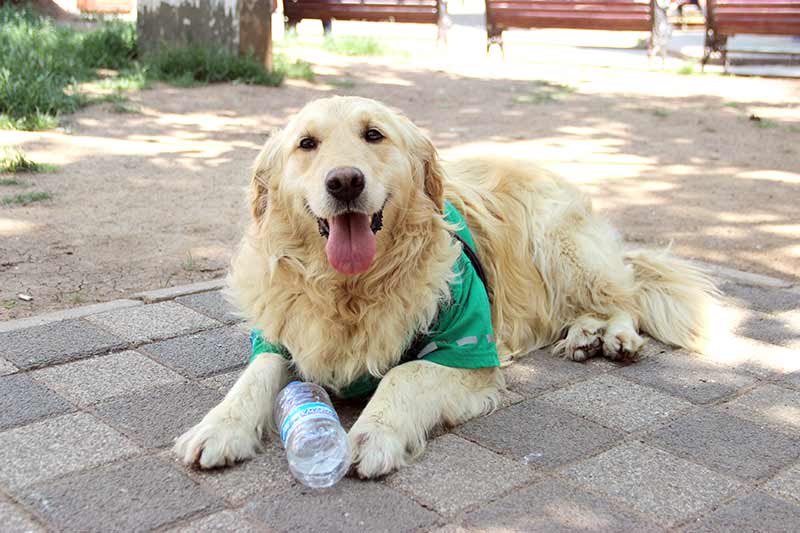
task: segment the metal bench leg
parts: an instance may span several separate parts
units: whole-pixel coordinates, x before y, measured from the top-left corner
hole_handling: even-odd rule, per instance
[[[487,39],[486,54],[488,55],[493,44],[498,45],[500,49],[502,57],[504,58],[504,53],[503,30],[499,29],[493,26],[487,26]]]
[[[439,14],[437,24],[437,44],[443,44],[446,48],[447,44],[448,29],[452,26],[452,21],[448,15],[447,4],[447,0],[439,0],[438,4]]]
[[[332,31],[332,19],[322,19],[321,22],[322,22],[323,30],[324,35],[327,36],[331,35]]]

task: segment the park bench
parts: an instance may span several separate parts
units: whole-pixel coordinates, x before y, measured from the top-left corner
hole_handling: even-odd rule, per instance
[[[704,56],[702,62],[703,68],[713,54],[720,54],[726,72],[729,64],[727,42],[729,37],[738,34],[776,35],[800,36],[800,1],[782,0],[707,0],[707,14]],[[781,52],[756,52],[749,51],[747,53],[791,55]]]
[[[406,23],[437,24],[439,39],[446,40],[447,20],[446,2],[442,0],[284,0],[284,14],[288,28],[293,28],[301,19],[320,19],[323,23],[326,33],[330,31],[330,21],[334,19],[338,20],[391,22]]]
[[[498,44],[503,51],[503,31],[514,28],[524,29],[543,28],[582,29],[619,31],[647,31],[651,32],[648,48],[651,54],[658,48],[665,50],[669,29],[666,19],[665,9],[668,2],[662,2],[663,7],[658,7],[658,2],[649,0],[486,0],[487,52],[492,44]]]

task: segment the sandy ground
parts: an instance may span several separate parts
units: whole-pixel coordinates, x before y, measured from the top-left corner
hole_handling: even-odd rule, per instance
[[[800,80],[676,74],[677,63],[649,67],[642,51],[630,49],[642,35],[587,32],[520,32],[507,35],[506,58],[484,54],[484,35],[476,28],[456,28],[446,49],[435,45],[435,28],[337,23],[335,33],[380,33],[400,54],[368,59],[333,56],[315,47],[292,45],[283,52],[312,61],[319,75],[315,82],[290,81],[280,88],[221,85],[189,89],[161,86],[131,95],[136,114],[116,114],[106,104],[91,107],[64,119],[64,132],[0,132],[0,145],[18,146],[37,161],[60,165],[57,172],[23,178],[30,190],[49,191],[53,199],[23,207],[0,207],[0,319],[21,317],[61,308],[124,297],[138,291],[218,277],[224,273],[247,216],[243,193],[251,163],[271,127],[279,126],[309,100],[336,93],[375,97],[406,113],[429,133],[445,159],[484,151],[534,159],[564,175],[591,194],[599,212],[613,221],[624,239],[634,245],[662,246],[672,242],[677,254],[794,281],[800,277]],[[318,41],[318,23],[300,27],[304,43]],[[17,293],[31,294],[32,302],[19,301]],[[2,194],[17,192],[18,187],[2,186]],[[608,48],[592,48],[601,37]]]

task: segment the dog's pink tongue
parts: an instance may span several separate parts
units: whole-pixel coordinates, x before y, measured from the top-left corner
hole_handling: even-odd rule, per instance
[[[331,265],[337,270],[348,275],[352,275],[364,272],[368,269],[376,253],[376,240],[370,226],[370,216],[354,212],[334,217],[329,222],[329,235],[326,247],[326,254]]]

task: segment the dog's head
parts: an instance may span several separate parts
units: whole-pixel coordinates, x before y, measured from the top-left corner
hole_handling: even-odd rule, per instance
[[[296,115],[284,129],[273,134],[257,159],[251,186],[252,212],[258,222],[274,208],[279,208],[299,230],[320,233],[318,245],[324,248],[329,264],[342,274],[353,275],[368,271],[377,254],[386,252],[378,249],[376,234],[384,227],[398,222],[410,207],[429,211],[432,217],[443,208],[442,174],[433,144],[414,124],[376,101],[354,97],[334,97],[311,102]]]

